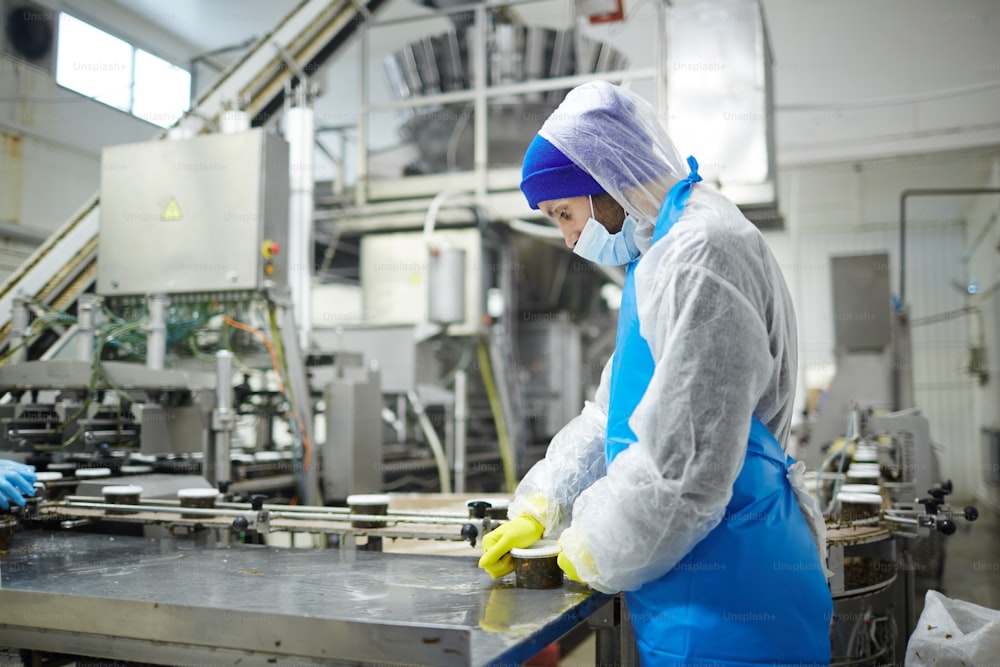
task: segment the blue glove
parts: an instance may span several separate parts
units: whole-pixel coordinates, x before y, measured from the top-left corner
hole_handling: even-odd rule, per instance
[[[34,484],[36,477],[34,467],[9,460],[0,459],[0,509],[6,510],[10,509],[10,500],[21,507],[25,505],[24,495],[30,496],[34,495]]]

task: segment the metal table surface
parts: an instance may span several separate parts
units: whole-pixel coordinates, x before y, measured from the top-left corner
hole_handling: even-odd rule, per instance
[[[164,664],[260,665],[311,664],[513,665],[521,663],[598,610],[610,598],[567,580],[563,587],[547,590],[516,589],[510,576],[495,582],[477,567],[475,556],[425,556],[345,550],[287,549],[263,546],[200,547],[182,539],[167,540],[64,532],[19,532],[9,555],[0,556],[0,646]]]

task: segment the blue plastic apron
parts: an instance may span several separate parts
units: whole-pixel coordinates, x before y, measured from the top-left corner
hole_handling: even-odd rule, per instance
[[[817,550],[786,473],[793,460],[785,455],[776,439],[756,417],[752,417],[746,456],[722,522],[666,575],[626,595],[644,667],[701,664],[722,666],[797,665],[828,665],[830,660],[829,624],[832,616],[832,601]],[[640,259],[628,265],[620,313],[611,380],[606,450],[607,464],[637,439],[627,422],[644,394],[655,369],[649,346],[639,333],[634,273]],[[688,158],[692,174],[672,188],[657,220],[653,243],[663,238],[682,213],[694,182],[701,181],[694,158]]]

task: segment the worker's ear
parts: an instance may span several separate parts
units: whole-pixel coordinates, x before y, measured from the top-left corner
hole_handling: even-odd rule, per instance
[[[624,208],[610,195],[606,193],[601,193],[592,197],[595,215],[598,221],[608,229],[608,232],[613,234],[621,231],[626,214]]]

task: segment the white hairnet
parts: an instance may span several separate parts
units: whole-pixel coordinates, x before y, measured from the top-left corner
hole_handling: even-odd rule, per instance
[[[543,125],[539,133],[572,161],[587,172],[620,204],[638,221],[641,236],[651,237],[660,206],[672,184],[688,176],[688,169],[657,117],[653,108],[646,100],[629,91],[605,81],[593,81],[574,88]]]

